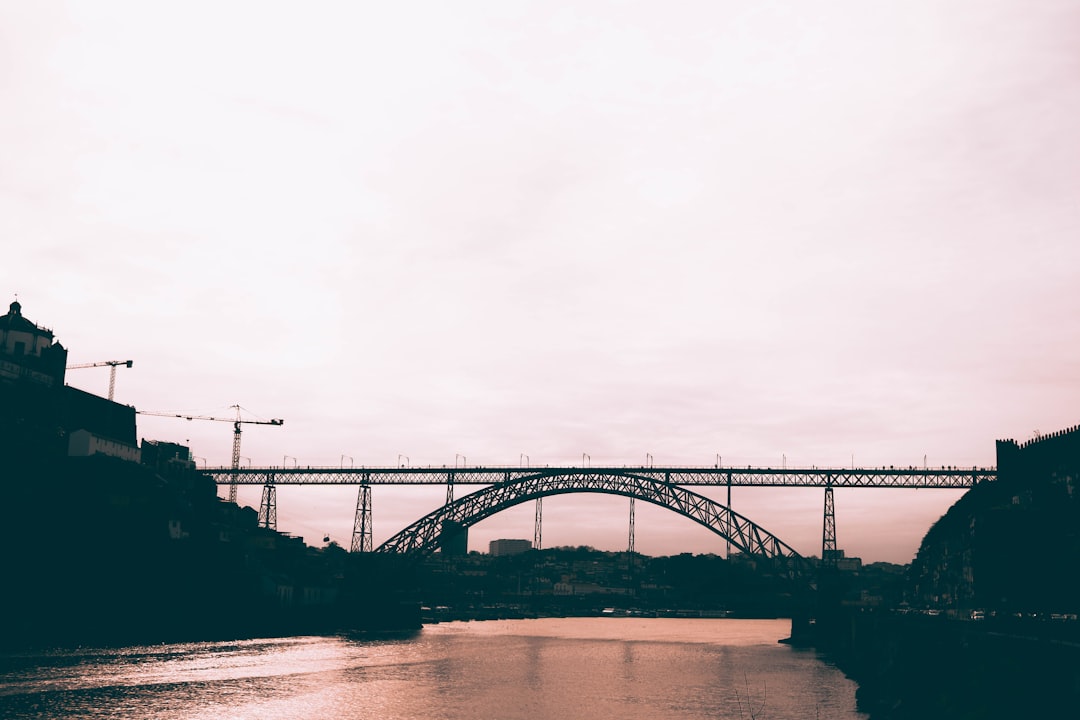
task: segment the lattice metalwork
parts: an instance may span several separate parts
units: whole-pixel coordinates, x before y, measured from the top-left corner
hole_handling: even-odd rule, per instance
[[[266,528],[277,531],[277,511],[276,488],[272,478],[266,482],[263,488],[258,521],[260,527]]]
[[[507,508],[546,496],[579,492],[594,492],[620,495],[643,500],[669,509],[697,522],[730,541],[741,553],[775,562],[788,574],[792,576],[803,573],[805,560],[789,546],[753,522],[708,498],[669,482],[626,472],[577,472],[558,475],[540,472],[496,484],[462,497],[452,503],[439,508],[389,539],[377,548],[375,552],[423,555],[432,552],[438,547],[443,522],[453,521],[469,527]]]
[[[233,438],[231,459],[232,457],[231,467],[234,471],[238,471],[240,466],[241,436],[242,431],[240,422],[238,420],[234,422],[234,433]],[[235,479],[229,483],[228,494],[228,501],[231,503],[237,503],[237,483]]]
[[[361,485],[359,490],[350,552],[371,552],[373,547],[372,538],[372,518],[371,485]]]
[[[822,555],[822,565],[828,567],[837,567],[837,551],[835,517],[833,490],[832,486],[826,486],[825,491]]]
[[[571,467],[531,468],[415,468],[405,467],[375,468],[302,467],[223,468],[203,470],[219,485],[261,485],[268,475],[274,475],[279,485],[487,485],[516,482],[528,477],[555,477],[579,474],[616,477],[631,474],[654,481],[686,486],[827,487],[922,488],[929,489],[966,489],[983,482],[996,480],[998,472],[994,468],[898,469],[691,468],[618,467],[578,468]]]
[[[542,497],[537,497],[535,504],[534,539],[533,547],[538,550],[542,548]]]

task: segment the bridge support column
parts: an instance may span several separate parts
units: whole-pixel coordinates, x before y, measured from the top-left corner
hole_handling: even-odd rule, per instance
[[[536,499],[535,504],[534,540],[533,544],[534,548],[538,550],[542,549],[542,497]]]
[[[372,553],[372,522],[371,499],[371,485],[361,484],[359,490],[350,550],[354,553]]]
[[[628,548],[628,553],[635,553],[635,498],[631,496],[629,504],[629,525]]]
[[[731,542],[730,538],[732,530],[732,518],[731,514],[732,506],[731,494],[732,482],[732,476],[730,471],[726,474],[727,484],[727,509],[728,509],[726,525],[726,559],[731,560]]]
[[[273,476],[269,475],[263,488],[258,521],[259,526],[276,531],[277,529],[277,513],[276,490]]]
[[[821,560],[823,568],[835,568],[837,564],[837,554],[834,501],[832,485],[826,485],[825,490],[823,534],[822,555]]]

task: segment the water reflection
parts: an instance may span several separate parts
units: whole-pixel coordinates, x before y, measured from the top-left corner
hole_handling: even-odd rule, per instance
[[[321,718],[328,720],[365,717],[395,720],[409,718],[489,718],[514,719],[619,718],[626,720],[662,718],[746,718],[748,702],[768,719],[856,718],[853,683],[810,651],[799,651],[776,642],[787,630],[786,621],[639,619],[604,618],[457,623],[429,626],[413,637],[382,639],[324,637],[66,651],[0,657],[0,718],[146,718],[154,720]]]

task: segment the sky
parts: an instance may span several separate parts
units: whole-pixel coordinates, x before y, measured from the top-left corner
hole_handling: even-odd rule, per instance
[[[132,359],[117,371],[115,400],[143,410],[229,418],[284,419],[283,426],[244,426],[243,465],[601,465],[908,466],[993,466],[995,438],[1023,440],[1079,422],[1080,210],[1080,4],[1013,0],[866,2],[187,2],[0,2],[0,301],[20,300],[25,317],[54,331],[73,364]],[[836,495],[837,545],[866,561],[909,562],[927,528],[959,497],[959,491],[838,489]],[[544,544],[627,548],[627,499],[577,493],[544,502]],[[821,554],[823,490],[733,490],[733,507],[806,555]],[[325,535],[349,546],[357,488],[279,488],[278,527],[318,546]],[[724,540],[672,512],[638,502],[635,545],[644,554],[724,552]],[[189,443],[200,467],[230,464],[232,425],[139,415],[138,437]],[[374,542],[378,544],[443,502],[445,489],[374,488]],[[503,537],[533,538],[532,504],[496,515],[471,529],[471,550]],[[68,384],[105,396],[109,368],[69,370]],[[240,488],[241,503],[259,506],[259,488]]]

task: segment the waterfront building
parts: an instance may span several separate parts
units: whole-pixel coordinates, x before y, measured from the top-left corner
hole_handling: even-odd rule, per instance
[[[523,553],[531,549],[532,545],[531,541],[523,539],[497,539],[489,542],[489,554],[493,556],[502,556],[513,555]]]

